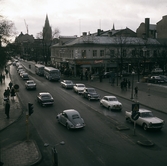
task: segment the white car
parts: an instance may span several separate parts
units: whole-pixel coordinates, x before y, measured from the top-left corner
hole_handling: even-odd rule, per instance
[[[160,68],[156,68],[152,70],[152,73],[162,73],[164,71]]]
[[[104,96],[100,101],[100,105],[105,107],[109,109],[110,110],[117,110],[121,111],[122,109],[122,103],[120,103],[116,97],[117,96]]]
[[[35,84],[34,80],[28,80],[27,82],[26,80],[25,87],[27,90],[30,89],[36,89],[36,82]]]
[[[139,109],[139,117],[136,121],[136,125],[137,124],[143,127],[144,130],[153,129],[161,130],[165,122],[165,121],[157,117],[153,116],[153,115],[152,111],[144,109]],[[125,113],[125,117],[128,122],[134,122],[134,120],[132,118],[132,111],[126,111]]]
[[[76,85],[75,83],[73,87],[74,91],[75,92],[79,94],[83,93],[85,86],[85,85],[80,83],[76,83]]]

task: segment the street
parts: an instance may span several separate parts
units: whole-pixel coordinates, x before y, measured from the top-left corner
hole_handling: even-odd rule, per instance
[[[45,165],[51,166],[51,148],[63,140],[66,144],[62,146],[60,145],[56,146],[60,166],[69,165],[76,166],[80,165],[81,166],[108,166],[112,165],[116,166],[121,165],[134,165],[138,166],[143,165],[166,165],[167,161],[165,155],[167,152],[167,146],[166,142],[167,130],[166,125],[160,132],[154,131],[156,132],[151,131],[147,132],[137,125],[136,130],[136,136],[133,135],[133,125],[126,123],[124,115],[126,110],[131,110],[132,102],[128,100],[118,97],[118,99],[123,105],[123,109],[121,112],[109,111],[105,108],[100,106],[99,101],[89,101],[81,96],[73,92],[73,90],[62,89],[59,82],[50,82],[43,77],[40,77],[29,72],[30,79],[33,79],[37,84],[37,90],[31,91],[27,91],[24,85],[25,81],[21,79],[17,73],[15,66],[11,66],[11,73],[12,81],[20,85],[19,97],[24,112],[23,115],[23,119],[27,109],[28,102],[34,103],[34,112],[30,117],[30,136],[32,139],[39,140],[39,147],[44,155],[42,161],[38,164],[41,166]],[[79,112],[85,121],[86,125],[85,129],[81,130],[69,131],[63,126],[58,124],[56,120],[56,115],[64,110],[70,108],[74,108]],[[42,107],[36,102],[36,97],[39,92],[50,92],[54,98],[55,101],[53,106],[47,107]],[[147,148],[137,145],[136,142],[141,139],[145,139],[152,140],[156,146]],[[167,121],[167,115],[154,110],[154,115],[159,117]],[[115,127],[122,125],[128,126],[129,130],[119,130]],[[110,94],[97,88],[97,92],[102,96]],[[48,143],[50,146],[44,148],[44,143]],[[24,128],[21,123],[18,127]],[[23,133],[23,140],[25,137]]]

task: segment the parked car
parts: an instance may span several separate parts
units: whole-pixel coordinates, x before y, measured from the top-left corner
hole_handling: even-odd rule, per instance
[[[23,80],[29,80],[29,76],[28,73],[23,73],[21,77],[22,77]]]
[[[84,91],[85,85],[80,83],[76,83],[75,85],[74,83],[73,89],[75,90],[73,91],[77,93],[80,94]]]
[[[152,70],[151,73],[163,73],[163,70],[160,68],[156,68]]]
[[[136,125],[137,124],[143,127],[144,130],[153,129],[161,130],[165,122],[165,121],[159,118],[154,116],[152,112],[152,111],[145,109],[141,109],[143,108],[139,109],[140,116],[139,117],[136,121]],[[131,116],[132,116],[132,111],[126,111],[125,113],[125,117],[128,122],[134,122],[134,121]]]
[[[57,117],[57,121],[63,125],[68,129],[76,129],[83,128],[85,127],[85,123],[83,119],[80,115],[79,112],[73,109],[67,109],[69,110],[64,110],[63,112],[58,114]]]
[[[61,87],[68,89],[72,89],[74,85],[73,81],[69,80],[62,80],[61,83]]]
[[[25,70],[21,70],[19,73],[20,77],[22,77],[23,73],[27,73],[26,72]]]
[[[100,95],[96,92],[95,88],[86,88],[88,87],[84,88],[84,90],[82,94],[83,97],[88,99],[91,100],[100,100]]]
[[[122,109],[122,102],[121,104],[115,96],[104,96],[100,101],[100,105],[105,107],[109,109],[110,110],[117,110],[121,111]]]
[[[148,80],[149,83],[164,83],[165,82],[164,79],[163,79],[159,76],[151,76]]]
[[[37,96],[37,101],[41,106],[52,105],[54,104],[54,100],[52,96],[49,92],[40,92]]]
[[[159,75],[162,80],[164,80],[165,83],[167,83],[167,76],[163,75]]]
[[[27,82],[26,80],[25,87],[27,90],[30,89],[36,89],[36,82],[35,84],[34,80],[28,80]]]

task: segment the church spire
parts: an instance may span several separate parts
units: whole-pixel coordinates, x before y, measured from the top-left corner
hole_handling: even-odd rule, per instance
[[[48,15],[46,14],[45,24],[43,28],[43,38],[45,41],[49,41],[48,42],[52,40],[52,31],[51,27],[49,23]]]
[[[113,22],[113,29],[111,30],[115,30],[115,27]]]

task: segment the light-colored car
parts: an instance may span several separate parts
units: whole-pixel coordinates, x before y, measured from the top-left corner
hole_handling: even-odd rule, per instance
[[[137,124],[143,127],[144,130],[153,129],[161,130],[165,122],[165,121],[159,118],[154,116],[152,112],[152,111],[145,109],[139,109],[139,117],[136,121],[136,125]],[[134,120],[132,118],[132,111],[126,111],[125,113],[125,117],[128,122],[134,122]]]
[[[52,96],[49,92],[40,92],[37,97],[37,101],[41,106],[52,105],[54,104],[54,100]]]
[[[77,129],[85,127],[85,124],[83,118],[81,118],[81,117],[78,111],[77,111],[73,109],[67,109],[69,110],[64,110],[63,112],[58,114],[57,117],[58,122],[65,126],[66,126],[67,129]]]
[[[26,80],[25,87],[27,90],[30,89],[36,89],[36,82],[35,84],[34,80],[28,80],[27,82]]]
[[[153,73],[162,73],[164,71],[160,68],[156,68],[151,71]]]
[[[121,111],[122,109],[122,103],[118,101],[117,97],[115,96],[104,96],[100,101],[100,105],[105,107],[109,109],[110,110],[117,110]]]
[[[84,91],[85,85],[80,83],[76,83],[75,85],[74,83],[73,89],[75,90],[73,91],[77,93],[80,94]]]
[[[74,85],[73,81],[69,80],[62,80],[61,83],[61,87],[68,89],[72,89]]]

